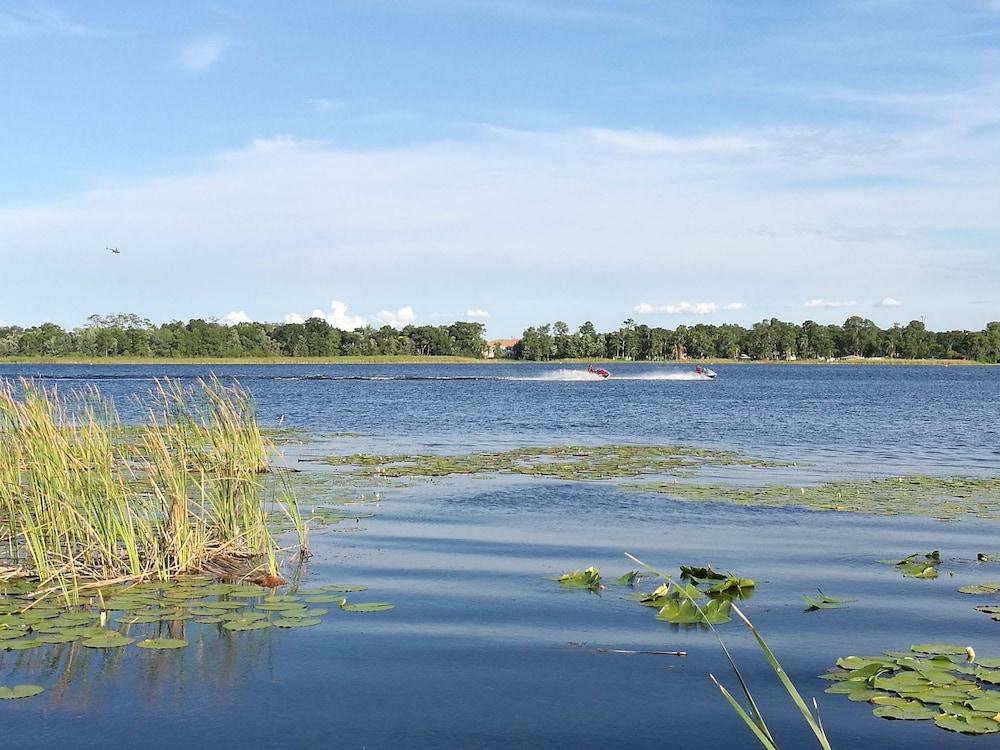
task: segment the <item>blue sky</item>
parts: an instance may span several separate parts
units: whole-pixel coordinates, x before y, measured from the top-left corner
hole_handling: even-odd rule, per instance
[[[491,336],[515,335],[531,324],[559,319],[611,328],[627,317],[654,325],[756,321],[768,317],[836,323],[855,313],[885,325],[925,317],[929,328],[977,328],[1000,317],[1000,0],[849,0],[822,2],[670,2],[663,0],[369,0],[314,2],[0,2],[0,323],[80,325],[90,313],[135,312],[158,321],[204,317],[281,321],[320,312],[336,325],[482,320]]]

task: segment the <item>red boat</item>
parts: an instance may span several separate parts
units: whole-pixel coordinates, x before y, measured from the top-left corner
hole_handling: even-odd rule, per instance
[[[607,370],[601,368],[597,368],[593,366],[588,366],[587,372],[591,374],[596,375],[602,378],[608,378],[610,374]]]

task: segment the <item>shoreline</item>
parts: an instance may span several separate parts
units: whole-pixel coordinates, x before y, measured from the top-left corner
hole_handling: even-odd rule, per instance
[[[485,359],[451,356],[382,355],[378,356],[316,357],[253,357],[231,358],[196,357],[158,358],[115,357],[99,358],[74,357],[0,357],[0,365],[66,365],[89,366],[198,365],[360,365],[382,364],[397,365],[510,365],[540,364],[580,366],[597,363],[615,366],[654,365],[671,366],[720,365],[749,365],[814,366],[818,365],[857,366],[996,366],[983,362],[959,359],[903,359],[797,360],[691,359],[677,360],[611,360],[602,358],[586,359],[521,360],[517,359]]]

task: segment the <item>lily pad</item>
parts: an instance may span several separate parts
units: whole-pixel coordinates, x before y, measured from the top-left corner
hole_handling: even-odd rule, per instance
[[[968,734],[990,734],[1000,732],[1000,723],[992,719],[975,717],[967,718],[951,715],[937,715],[934,720],[936,725],[941,728],[950,731]]]
[[[562,574],[557,579],[560,584],[567,587],[594,589],[601,587],[601,577],[598,569],[592,566],[585,569]]]
[[[1000,583],[994,583],[986,583],[963,586],[958,589],[959,593],[980,595],[987,594],[995,594],[1000,593]]]
[[[388,611],[394,608],[394,605],[390,603],[374,602],[367,603],[347,604],[341,605],[341,610],[348,612],[355,612],[362,613]]]
[[[140,648],[157,650],[178,649],[188,646],[188,641],[181,639],[160,638],[158,639],[147,639],[139,641],[136,645]]]
[[[831,597],[820,591],[818,597],[810,597],[803,595],[802,598],[808,606],[805,611],[809,612],[824,609],[830,609],[845,608],[850,603],[856,600]]]
[[[344,593],[359,592],[367,590],[369,588],[363,585],[345,584],[336,583],[323,586],[322,591],[329,593]]]
[[[110,633],[107,635],[103,635],[85,639],[82,643],[83,646],[90,648],[116,648],[126,646],[135,642],[135,639],[124,636],[118,633]]]
[[[930,720],[940,715],[938,711],[928,709],[918,702],[914,701],[909,701],[907,706],[887,705],[880,706],[872,711],[876,717],[900,720]]]
[[[45,633],[36,635],[35,640],[41,643],[50,644],[59,644],[71,642],[77,640],[78,636],[64,632],[62,633]]]
[[[19,699],[33,697],[45,691],[41,686],[29,684],[20,684],[12,687],[8,687],[0,686],[0,699],[7,700]]]
[[[263,620],[232,620],[224,623],[223,627],[228,630],[233,631],[245,631],[266,629],[271,627],[271,623]]]
[[[22,638],[20,639],[8,640],[0,642],[0,650],[9,650],[14,651],[29,650],[43,645],[43,642],[36,639]]]
[[[341,604],[345,602],[345,597],[334,594],[319,594],[317,595],[306,596],[303,600],[303,602],[313,604]]]
[[[953,644],[931,643],[911,645],[911,651],[918,653],[950,655],[966,655],[968,647]]]
[[[272,623],[275,627],[282,628],[294,628],[314,626],[320,624],[321,620],[317,618],[280,618],[273,621]]]

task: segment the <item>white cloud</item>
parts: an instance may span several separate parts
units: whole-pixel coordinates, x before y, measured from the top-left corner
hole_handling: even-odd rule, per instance
[[[899,301],[891,297],[886,296],[876,303],[875,304],[876,307],[888,308],[897,307],[901,305]]]
[[[365,326],[368,321],[363,317],[349,314],[347,304],[334,299],[330,304],[330,310],[315,309],[308,317],[298,313],[289,313],[284,316],[284,322],[302,324],[309,318],[318,318],[324,320],[332,327],[348,331]]]
[[[65,15],[56,10],[36,8],[32,10],[12,11],[0,11],[0,37],[61,36],[89,36],[95,33],[92,29],[83,24],[69,20]]]
[[[644,302],[637,305],[632,309],[638,314],[645,315],[656,313],[675,315],[709,315],[720,310],[733,311],[741,310],[746,306],[742,303],[734,302],[721,305],[714,302],[706,302],[692,303],[683,301],[675,304],[668,304],[657,306]]]
[[[816,298],[803,303],[803,308],[836,308],[853,307],[859,304],[855,301],[830,301],[819,298]]]
[[[488,318],[490,313],[480,308],[472,308],[465,311],[465,316],[471,318]]]
[[[393,312],[385,310],[380,311],[373,316],[374,321],[382,325],[387,325],[398,329],[410,324],[415,320],[415,313],[411,307],[407,306]]]
[[[221,321],[224,325],[231,326],[243,323],[252,322],[252,320],[244,310],[230,311]]]
[[[226,51],[232,46],[232,42],[227,38],[219,36],[203,36],[185,42],[177,51],[176,62],[181,68],[193,72],[198,72],[207,70],[217,63]]]

